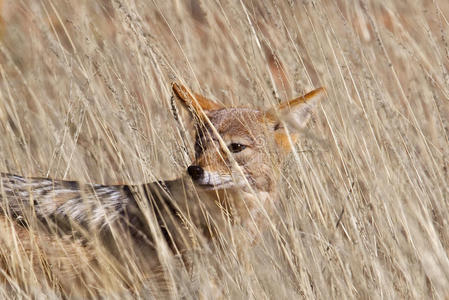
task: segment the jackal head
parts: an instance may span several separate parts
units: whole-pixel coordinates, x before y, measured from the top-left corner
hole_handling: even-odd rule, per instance
[[[240,107],[225,107],[202,96],[191,92],[185,87],[175,83],[173,87],[174,93],[189,110],[196,121],[195,156],[193,163],[188,167],[187,172],[195,183],[202,188],[211,190],[234,189],[251,190],[259,192],[263,191],[268,193],[273,192],[277,179],[273,171],[274,163],[278,163],[291,150],[292,144],[298,140],[298,132],[301,128],[305,127],[320,99],[325,94],[323,88],[317,89],[305,95],[283,103],[269,110],[262,110]]]

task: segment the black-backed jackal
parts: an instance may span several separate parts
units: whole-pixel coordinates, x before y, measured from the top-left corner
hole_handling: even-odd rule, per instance
[[[187,169],[187,175],[174,181],[158,182],[139,185],[100,185],[40,178],[29,178],[3,173],[0,179],[0,193],[2,212],[0,225],[4,228],[13,228],[21,238],[27,236],[22,232],[35,225],[51,234],[72,236],[69,240],[82,241],[94,239],[104,245],[115,255],[120,256],[118,243],[129,247],[143,258],[142,263],[150,268],[157,268],[159,261],[157,250],[161,241],[175,254],[184,254],[201,243],[211,241],[224,227],[241,226],[252,239],[263,229],[276,203],[277,195],[278,174],[274,172],[272,166],[281,162],[298,138],[298,131],[305,126],[318,102],[324,94],[324,88],[317,89],[301,97],[281,104],[276,108],[266,111],[249,108],[226,108],[197,94],[178,84],[173,84],[174,95],[189,111],[196,122],[195,149],[195,159]]]

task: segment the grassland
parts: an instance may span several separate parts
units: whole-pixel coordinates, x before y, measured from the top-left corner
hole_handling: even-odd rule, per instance
[[[274,1],[158,1],[105,0],[99,1],[12,0],[3,2],[0,55],[0,170],[19,174],[111,184],[123,182],[138,183],[171,178],[184,174],[192,153],[191,140],[183,134],[172,113],[170,83],[176,80],[211,98],[229,105],[268,107],[320,86],[326,86],[328,95],[285,166],[282,181],[282,196],[275,231],[267,233],[260,244],[249,246],[245,256],[236,255],[236,245],[230,243],[226,251],[199,253],[193,278],[169,268],[170,292],[151,289],[151,281],[130,255],[127,276],[118,275],[106,254],[99,249],[87,251],[67,237],[51,243],[37,232],[26,233],[38,250],[24,254],[21,236],[10,224],[2,224],[0,253],[2,262],[0,297],[19,298],[105,295],[109,298],[161,297],[257,299],[334,298],[446,298],[449,294],[449,72],[449,6],[446,1]],[[73,290],[62,285],[75,271]],[[98,256],[97,266],[91,266],[90,256]]]

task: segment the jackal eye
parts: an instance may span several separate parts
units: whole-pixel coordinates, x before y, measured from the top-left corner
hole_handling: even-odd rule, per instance
[[[240,152],[246,148],[247,146],[242,144],[236,143],[231,143],[228,147],[229,151],[233,153],[237,153]]]

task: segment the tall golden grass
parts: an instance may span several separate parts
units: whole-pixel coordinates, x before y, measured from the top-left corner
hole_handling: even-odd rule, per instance
[[[258,245],[248,245],[245,255],[237,255],[237,245],[229,241],[228,248],[217,252],[204,251],[196,255],[194,270],[187,272],[166,268],[168,288],[153,287],[151,279],[130,254],[125,273],[116,271],[116,261],[94,243],[87,248],[68,237],[51,237],[7,223],[1,224],[1,243],[0,298],[54,297],[169,298],[309,298],[444,298],[449,296],[449,169],[449,4],[445,1],[287,1],[157,1],[105,0],[99,1],[7,0],[3,2],[0,52],[0,170],[30,176],[39,176],[109,184],[150,182],[156,179],[168,179],[184,174],[192,148],[183,151],[186,140],[172,114],[170,83],[177,80],[210,97],[230,105],[267,107],[320,86],[326,86],[328,96],[284,168],[277,230],[266,234]],[[25,251],[23,235],[35,251]],[[133,253],[123,245],[123,252]]]

